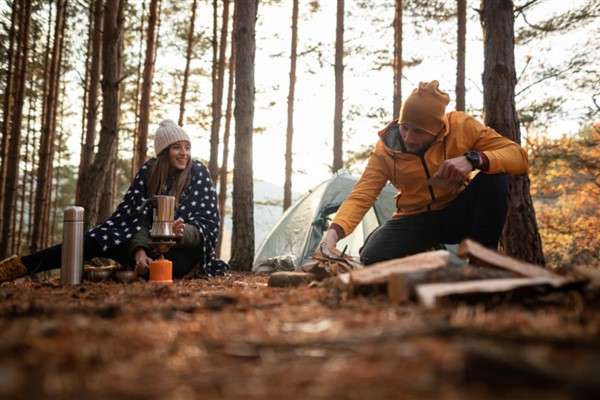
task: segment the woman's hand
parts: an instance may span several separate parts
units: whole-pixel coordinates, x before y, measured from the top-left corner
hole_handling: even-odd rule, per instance
[[[179,218],[173,222],[173,231],[175,234],[175,236],[181,239],[184,236],[185,224],[182,218]]]
[[[146,253],[145,249],[141,248],[137,248],[135,255],[135,270],[139,276],[140,275],[145,276],[149,271],[150,265],[153,259],[149,257]]]

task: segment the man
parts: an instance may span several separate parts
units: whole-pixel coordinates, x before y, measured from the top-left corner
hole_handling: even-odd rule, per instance
[[[527,153],[518,144],[494,131],[462,112],[444,113],[450,97],[438,88],[439,82],[421,82],[402,105],[399,118],[391,123],[378,133],[379,139],[364,171],[348,198],[343,202],[319,246],[334,248],[340,239],[352,233],[388,181],[397,189],[396,210],[392,218],[369,235],[360,251],[361,262],[365,265],[422,252],[441,244],[456,244],[468,237],[490,248],[496,249],[508,213],[510,194],[509,175],[524,174],[528,167]]]

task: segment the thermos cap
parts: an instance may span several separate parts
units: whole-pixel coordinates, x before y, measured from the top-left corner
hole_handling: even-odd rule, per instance
[[[83,207],[75,206],[69,206],[64,209],[64,216],[63,214],[64,221],[80,221],[84,219],[84,209]]]

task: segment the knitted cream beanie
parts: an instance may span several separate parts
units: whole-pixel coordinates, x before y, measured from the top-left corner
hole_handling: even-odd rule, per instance
[[[449,102],[449,95],[438,89],[439,82],[434,80],[430,82],[421,82],[416,90],[415,88],[403,104],[400,112],[399,121],[423,130],[432,135],[436,135],[442,128],[444,124],[445,107]]]
[[[189,135],[179,126],[172,120],[166,119],[161,122],[155,133],[154,146],[156,156],[158,156],[163,150],[167,148],[171,145],[179,141],[188,141],[191,145],[191,141]]]

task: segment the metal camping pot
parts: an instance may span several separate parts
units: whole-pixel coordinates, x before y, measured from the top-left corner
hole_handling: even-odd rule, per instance
[[[153,222],[150,234],[152,238],[161,239],[169,239],[174,237],[173,226],[175,202],[175,196],[154,196],[154,197]]]
[[[83,245],[84,223],[84,207],[70,206],[64,209],[63,224],[63,234],[61,264],[61,283],[64,285],[76,285],[81,283],[83,272]]]

